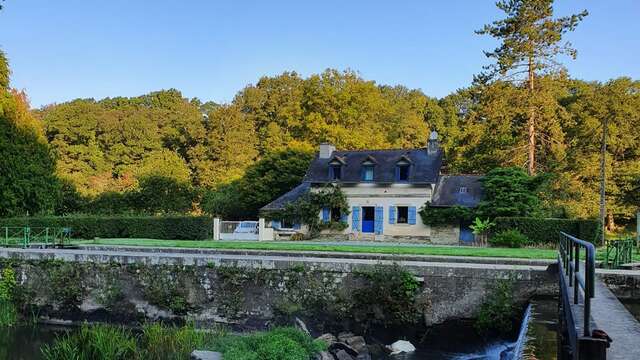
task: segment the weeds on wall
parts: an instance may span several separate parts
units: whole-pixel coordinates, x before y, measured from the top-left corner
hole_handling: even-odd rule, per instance
[[[500,333],[507,334],[513,330],[513,320],[516,315],[515,301],[513,293],[514,281],[511,279],[499,279],[488,290],[488,295],[486,300],[481,306],[475,321],[474,326],[479,333],[484,334],[490,331],[496,331]]]
[[[360,320],[387,325],[408,324],[417,322],[420,318],[416,315],[421,313],[417,307],[416,297],[420,289],[420,284],[415,276],[398,264],[390,266],[377,265],[373,270],[357,273],[366,283],[355,290],[353,296],[354,302],[353,311]]]
[[[10,267],[6,267],[2,269],[0,281],[0,326],[12,326],[17,323],[18,315],[16,307],[14,303],[15,301],[15,296],[16,282],[14,270]]]

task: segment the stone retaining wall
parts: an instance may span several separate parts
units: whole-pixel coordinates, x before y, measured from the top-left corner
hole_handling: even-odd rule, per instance
[[[370,285],[364,274],[380,266],[395,267],[395,261],[351,258],[345,259],[333,258],[220,254],[157,253],[85,250],[21,250],[0,249],[1,265],[15,267],[22,302],[45,317],[75,320],[105,317],[111,320],[140,321],[147,319],[172,318],[231,324],[243,328],[259,328],[284,316],[296,315],[311,318],[321,315],[334,320],[361,321],[363,317],[379,317],[383,321],[388,314],[375,304],[354,309],[354,299],[360,290]],[[399,265],[420,280],[418,294],[415,299],[415,315],[426,327],[450,320],[473,317],[488,294],[491,285],[501,278],[513,281],[517,301],[523,302],[535,295],[554,296],[557,292],[557,271],[551,266],[485,264],[481,263],[449,263],[444,261],[400,261]]]

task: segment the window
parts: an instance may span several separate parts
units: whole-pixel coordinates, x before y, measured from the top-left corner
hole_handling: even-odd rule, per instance
[[[331,165],[331,179],[334,180],[340,180],[341,178],[341,165]]]
[[[468,193],[468,188],[463,186],[464,187],[460,187],[459,189],[459,193],[464,194]]]
[[[362,177],[363,181],[373,181],[374,177],[374,167],[371,165],[365,165],[363,168],[363,175]]]
[[[408,181],[409,177],[409,165],[407,164],[401,164],[403,165],[398,165],[397,172],[397,180],[400,181]]]
[[[294,228],[294,224],[292,221],[284,219],[282,219],[281,222],[281,228],[284,229],[290,229]]]
[[[339,208],[332,208],[331,211],[331,221],[334,222],[339,222],[342,220],[341,217],[341,212]]]
[[[408,207],[406,206],[398,206],[397,209],[397,223],[400,224],[407,224],[408,222]]]

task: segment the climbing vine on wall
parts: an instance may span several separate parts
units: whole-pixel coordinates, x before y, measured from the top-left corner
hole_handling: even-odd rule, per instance
[[[460,206],[446,207],[431,207],[430,203],[426,203],[420,210],[420,215],[424,224],[433,226],[457,224],[461,221],[470,222],[476,217],[476,213],[475,209]]]

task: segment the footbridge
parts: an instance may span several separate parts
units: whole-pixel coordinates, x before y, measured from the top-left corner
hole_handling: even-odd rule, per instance
[[[558,334],[559,338],[558,359],[567,360],[640,359],[640,324],[616,297],[596,275],[595,247],[590,243],[576,238],[566,233],[560,233],[558,262],[560,295],[559,308],[559,325]]]

